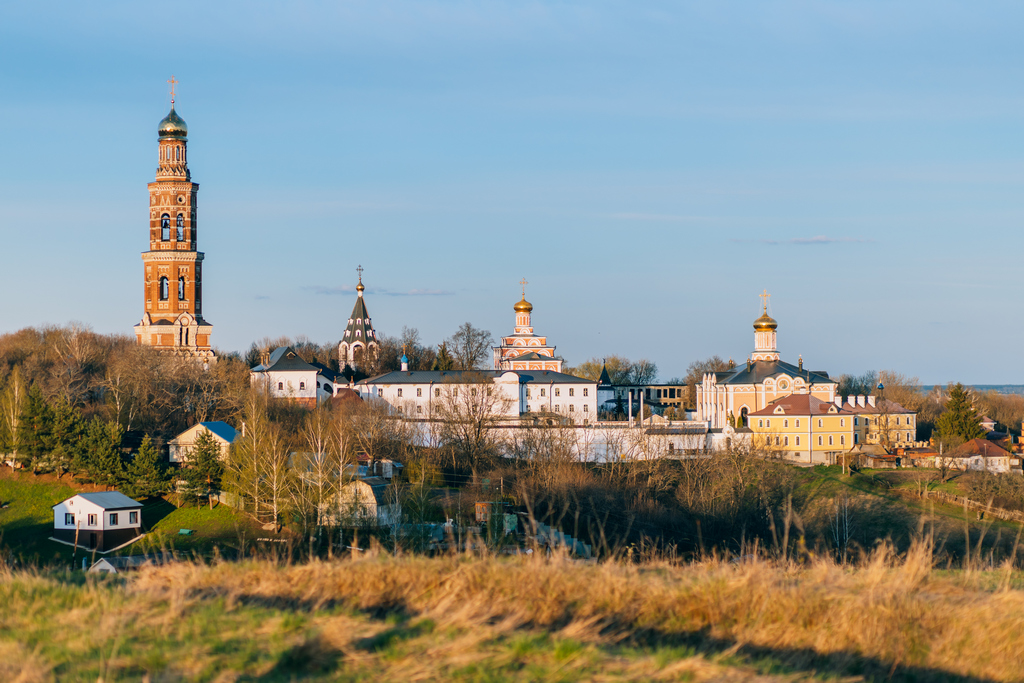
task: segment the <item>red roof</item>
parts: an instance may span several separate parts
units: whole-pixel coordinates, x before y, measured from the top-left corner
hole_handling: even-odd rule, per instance
[[[968,457],[978,455],[988,457],[1008,457],[1010,453],[991,442],[986,439],[981,438],[977,438],[966,442],[960,446],[954,451],[953,455],[957,457]]]
[[[848,415],[852,413],[844,408],[840,408],[833,403],[822,400],[808,394],[793,394],[779,399],[769,404],[763,409],[749,413],[750,416],[797,415],[823,415],[827,414]],[[781,408],[781,412],[776,411]]]

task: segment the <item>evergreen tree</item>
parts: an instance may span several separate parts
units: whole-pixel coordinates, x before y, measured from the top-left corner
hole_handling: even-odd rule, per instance
[[[212,508],[212,492],[220,490],[224,469],[220,458],[222,449],[209,431],[203,431],[189,451],[187,461],[183,472],[187,490],[187,495],[196,499],[205,497]]]
[[[97,418],[91,421],[86,429],[81,448],[77,452],[77,457],[72,467],[76,475],[85,477],[98,484],[115,487],[121,484],[125,475],[123,459],[121,453],[124,431],[117,422],[101,420]]]
[[[124,483],[122,487],[127,495],[137,499],[157,496],[167,492],[170,488],[171,477],[149,435],[146,435],[139,449],[131,463],[126,469]]]
[[[935,428],[940,438],[951,441],[963,442],[986,435],[980,424],[980,419],[974,407],[970,393],[960,382],[950,386],[948,399],[943,414],[936,420]]]
[[[438,352],[431,369],[435,371],[448,371],[453,370],[455,366],[455,362],[448,349],[447,342],[444,342],[438,346]]]
[[[60,401],[52,410],[51,450],[46,463],[50,469],[57,472],[59,478],[71,471],[84,444],[85,425],[78,410],[64,401]]]
[[[37,385],[33,385],[26,397],[18,427],[18,436],[19,446],[18,461],[23,466],[37,472],[43,464],[44,459],[51,449],[52,445],[53,411],[43,397]]]

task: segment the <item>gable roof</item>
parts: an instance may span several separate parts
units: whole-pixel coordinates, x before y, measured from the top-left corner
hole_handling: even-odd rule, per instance
[[[1010,457],[1009,452],[988,440],[983,438],[977,438],[966,442],[955,449],[949,454],[953,457],[970,457],[974,456],[993,457]]]
[[[252,368],[252,372],[263,372],[272,371],[276,372],[289,371],[304,371],[317,370],[317,368],[303,360],[291,347],[286,346],[276,348],[271,354],[267,363]]]
[[[840,408],[831,402],[821,400],[809,394],[792,394],[769,403],[766,407],[748,414],[750,416],[794,415],[801,416],[812,416],[833,414],[840,415],[851,415],[850,411]]]
[[[807,371],[784,361],[753,361],[750,365],[744,364],[733,369],[714,373],[718,384],[758,384],[771,377],[782,374],[795,378],[799,377],[809,384],[836,384],[836,382],[830,379],[827,372],[819,371]]]
[[[233,443],[238,436],[238,432],[228,424],[222,421],[211,421],[198,423],[208,430],[228,443]]]
[[[65,502],[75,497],[80,497],[96,505],[105,510],[115,510],[133,508],[141,508],[142,504],[132,499],[117,491],[109,491],[105,492],[80,493],[61,502]]]

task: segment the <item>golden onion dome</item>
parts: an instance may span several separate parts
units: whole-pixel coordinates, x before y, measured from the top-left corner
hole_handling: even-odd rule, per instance
[[[776,321],[768,315],[766,310],[759,318],[755,320],[753,324],[755,331],[768,331],[775,330],[778,325]]]
[[[514,305],[514,310],[517,312],[525,312],[527,313],[532,312],[533,308],[532,304],[525,300],[525,296],[521,301]]]
[[[159,138],[168,138],[183,139],[187,137],[188,129],[186,123],[176,112],[172,104],[170,112],[160,123],[158,129]]]

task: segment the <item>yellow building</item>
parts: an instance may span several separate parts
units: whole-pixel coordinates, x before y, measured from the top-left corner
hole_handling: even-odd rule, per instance
[[[898,447],[912,446],[917,440],[916,413],[893,401],[876,399],[874,395],[848,396],[842,406],[844,410],[854,413],[855,444],[880,445],[890,451]]]
[[[729,423],[738,428],[749,426],[749,415],[760,411],[779,399],[795,394],[812,396],[820,401],[832,403],[835,399],[838,384],[830,379],[827,372],[804,370],[801,358],[796,365],[781,361],[777,348],[777,322],[768,315],[767,299],[769,295],[765,292],[763,299],[763,314],[754,321],[755,347],[745,365],[724,371],[705,374],[701,383],[696,385],[696,420],[708,422],[710,429],[722,429]]]
[[[814,464],[836,464],[855,442],[855,424],[856,415],[833,402],[824,401],[810,394],[792,394],[786,397],[775,400],[763,409],[749,413],[748,423],[753,435],[753,445],[757,448],[765,449],[791,461]]]

